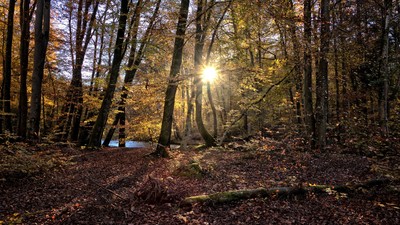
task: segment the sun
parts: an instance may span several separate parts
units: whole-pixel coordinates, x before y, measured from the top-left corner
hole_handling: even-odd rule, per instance
[[[202,80],[205,82],[213,82],[217,77],[217,72],[215,68],[211,67],[208,67],[204,68],[202,75]]]

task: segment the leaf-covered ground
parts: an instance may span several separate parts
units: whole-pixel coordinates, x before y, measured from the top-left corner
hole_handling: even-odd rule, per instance
[[[99,151],[87,152],[67,147],[59,148],[60,152],[71,160],[54,170],[48,170],[33,176],[15,179],[0,179],[0,224],[170,224],[400,224],[400,183],[395,181],[368,188],[360,188],[347,194],[327,190],[321,193],[311,193],[284,197],[276,195],[269,198],[250,199],[223,204],[201,203],[190,205],[182,205],[181,200],[185,197],[231,190],[246,189],[262,187],[293,186],[303,187],[322,184],[331,185],[355,184],[386,177],[396,180],[400,170],[397,155],[387,159],[376,159],[354,154],[324,153],[311,153],[286,149],[285,146],[276,147],[275,143],[252,143],[248,145],[242,143],[208,150],[172,150],[170,159],[159,159],[149,156],[151,149],[132,149],[110,148]]]

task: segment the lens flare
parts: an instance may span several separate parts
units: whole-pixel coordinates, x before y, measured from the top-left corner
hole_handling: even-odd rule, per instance
[[[216,79],[217,75],[217,72],[215,68],[211,67],[206,67],[203,71],[202,76],[202,80],[205,82],[212,82]]]

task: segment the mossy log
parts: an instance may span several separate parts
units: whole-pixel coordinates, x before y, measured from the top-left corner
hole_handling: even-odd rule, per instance
[[[336,185],[311,185],[307,187],[281,187],[263,188],[251,189],[237,190],[222,192],[206,195],[193,196],[185,198],[182,203],[185,205],[189,205],[194,203],[209,202],[216,204],[225,203],[248,199],[257,198],[264,198],[272,196],[291,196],[300,195],[304,194],[308,192],[329,192],[326,190],[334,191],[342,193],[349,193],[356,190],[360,188],[369,188],[380,185],[384,185],[393,181],[389,179],[377,180],[371,180],[364,183],[356,184]]]

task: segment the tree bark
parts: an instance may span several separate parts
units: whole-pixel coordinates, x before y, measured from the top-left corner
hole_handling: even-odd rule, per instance
[[[32,77],[32,84],[31,105],[29,121],[30,125],[29,130],[29,137],[35,140],[39,140],[40,136],[40,128],[41,108],[41,104],[42,82],[43,77],[45,60],[49,37],[50,25],[50,6],[51,8],[50,0],[38,0],[35,18],[35,39],[34,62],[34,69]]]
[[[380,120],[382,135],[384,136],[388,136],[389,132],[388,122],[389,118],[388,113],[388,108],[389,78],[389,70],[388,66],[389,50],[389,31],[392,1],[390,0],[385,0],[384,5],[384,9],[385,14],[384,19],[384,23],[382,39],[382,45],[381,68],[381,75],[383,78],[383,84],[381,89],[382,95],[381,93],[382,98],[380,108],[381,114]]]
[[[11,91],[12,59],[12,52],[13,36],[14,20],[14,16],[15,6],[16,0],[10,0],[9,5],[7,23],[6,51],[5,58],[4,70],[4,74],[2,90],[2,102],[4,106],[3,110],[5,114],[4,119],[5,117],[5,128],[8,132],[12,133],[12,127],[11,104]],[[2,132],[0,129],[0,133]]]
[[[311,38],[312,34],[311,29],[311,0],[304,0],[304,39],[305,43],[304,50],[304,66],[303,89],[303,96],[305,116],[305,123],[306,127],[307,135],[309,139],[309,143],[312,148],[315,148],[315,120],[313,108],[312,89],[312,62],[311,49],[312,45]]]
[[[174,109],[175,100],[175,96],[177,89],[178,84],[177,77],[181,68],[186,28],[189,6],[189,0],[181,0],[181,4],[180,8],[179,19],[177,25],[173,56],[169,78],[168,86],[166,91],[163,116],[160,134],[156,150],[153,154],[157,156],[165,157],[169,156],[166,148],[169,148],[171,136],[173,115]]]
[[[20,90],[19,94],[18,117],[18,129],[17,134],[24,139],[26,138],[27,130],[28,105],[27,86],[27,80],[29,57],[29,52],[30,32],[29,30],[31,19],[29,8],[30,6],[30,0],[22,0],[20,4],[20,25],[21,29],[20,50]]]
[[[302,66],[300,52],[298,49],[301,49],[300,45],[296,31],[296,27],[294,23],[291,20],[289,23],[289,29],[292,42],[293,50],[294,70],[295,82],[295,86],[296,94],[301,93],[302,89]],[[301,98],[296,95],[295,101],[296,115],[296,121],[299,125],[302,124],[301,103]],[[290,10],[291,13],[295,12],[295,10],[293,0],[289,0]],[[295,15],[291,15],[291,19],[292,17],[295,21]]]
[[[126,27],[127,19],[127,15],[129,11],[128,0],[122,0],[121,5],[119,19],[119,23],[116,42],[114,52],[114,56],[110,73],[110,76],[108,84],[100,110],[91,134],[89,140],[88,147],[92,148],[101,147],[101,142],[102,136],[107,120],[110,109],[116,86],[117,81],[119,74],[120,67],[123,57],[123,50],[124,38]]]
[[[318,73],[316,81],[316,94],[317,92],[316,101],[316,117],[317,147],[322,150],[326,147],[326,137],[328,118],[328,64],[327,55],[329,51],[330,35],[330,23],[329,0],[321,0],[321,20],[320,43]]]

